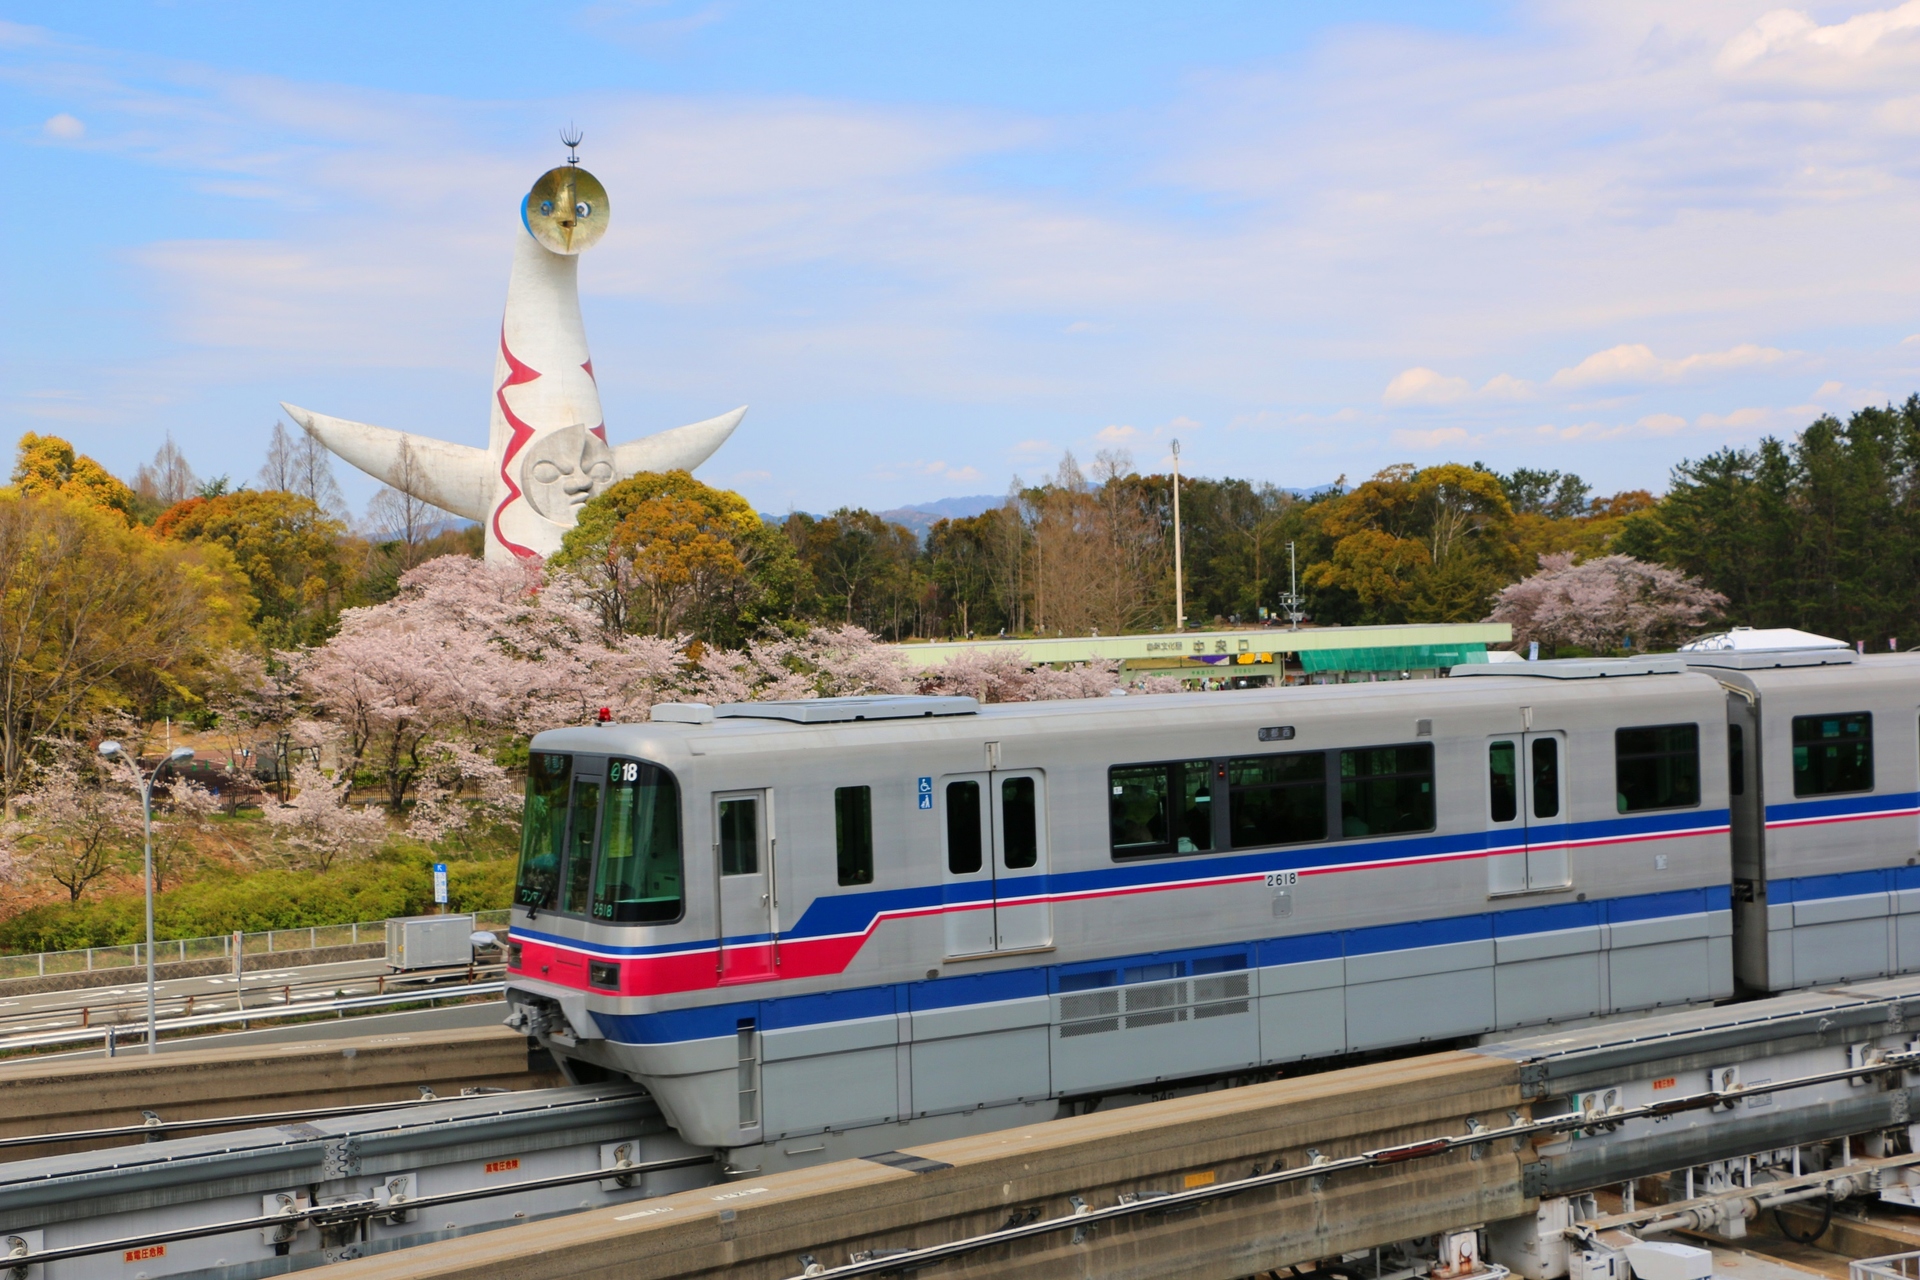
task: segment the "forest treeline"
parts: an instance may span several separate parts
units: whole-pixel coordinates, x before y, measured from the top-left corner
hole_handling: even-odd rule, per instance
[[[1365,480],[1305,495],[1238,478],[1183,480],[1184,575],[1189,625],[1251,622],[1283,612],[1292,544],[1301,610],[1318,625],[1466,621],[1489,617],[1502,591],[1542,569],[1621,555],[1674,569],[1725,600],[1719,619],[1739,625],[1799,627],[1876,647],[1920,638],[1920,399],[1816,421],[1792,438],[1721,450],[1674,468],[1664,497],[1640,490],[1598,496],[1575,474],[1456,463],[1392,466]],[[128,483],[54,436],[24,435],[0,511],[0,795],[11,795],[46,739],[115,712],[147,724],[164,716],[207,717],[234,669],[218,655],[246,649],[266,660],[328,640],[345,611],[391,600],[404,573],[441,554],[479,555],[479,529],[438,526],[402,495],[384,492],[361,521],[351,522],[323,450],[276,425],[261,470],[245,485],[195,476],[170,440]],[[771,633],[799,637],[815,626],[857,626],[885,639],[1132,632],[1173,625],[1171,479],[1139,473],[1125,453],[1102,453],[1085,470],[1069,454],[1048,477],[1012,486],[1003,505],[975,517],[937,521],[924,539],[861,508],[764,522],[742,498],[680,473],[633,476],[591,501],[551,566],[597,617],[603,634],[680,638],[730,648]]]

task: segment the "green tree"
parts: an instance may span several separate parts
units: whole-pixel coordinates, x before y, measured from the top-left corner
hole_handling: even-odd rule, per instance
[[[269,647],[281,647],[323,639],[339,607],[347,578],[341,542],[345,527],[305,497],[284,491],[243,491],[188,498],[164,512],[153,525],[155,537],[197,543],[215,543],[226,549],[250,584],[256,604],[254,621]]]

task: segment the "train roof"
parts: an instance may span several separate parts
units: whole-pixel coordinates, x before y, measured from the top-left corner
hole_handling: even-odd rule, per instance
[[[1407,707],[1410,715],[1427,716],[1440,706],[1497,706],[1581,700],[1600,692],[1601,681],[1566,669],[1596,663],[1565,663],[1558,678],[1540,679],[1538,669],[1562,665],[1545,662],[1473,668],[1477,679],[1439,679],[1168,694],[1140,694],[1033,702],[981,704],[972,699],[910,695],[733,704],[672,703],[655,706],[651,722],[590,725],[547,730],[534,738],[535,749],[598,752],[633,749],[637,739],[704,754],[704,745],[725,742],[748,750],[783,747],[807,740],[890,742],[936,738],[967,739],[1042,730],[1126,731],[1126,722],[1149,718],[1158,727],[1172,728],[1222,717],[1323,717],[1330,711]],[[1609,674],[1631,677],[1604,680],[1605,696],[1671,698],[1688,688],[1697,694],[1718,694],[1718,683],[1670,659],[1660,662],[1625,660],[1635,670],[1607,667]]]

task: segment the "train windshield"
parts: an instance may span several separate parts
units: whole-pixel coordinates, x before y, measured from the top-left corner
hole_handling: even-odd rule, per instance
[[[683,896],[682,854],[677,784],[669,772],[649,763],[615,759],[609,763],[606,811],[592,901],[593,918],[618,923],[654,923],[675,920],[681,915]]]
[[[555,907],[567,827],[568,793],[572,770],[572,756],[565,754],[535,752],[530,758],[523,822],[522,845],[514,900],[516,904],[536,911]]]

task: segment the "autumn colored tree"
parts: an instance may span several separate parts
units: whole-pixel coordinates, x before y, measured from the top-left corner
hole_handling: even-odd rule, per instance
[[[212,660],[226,648],[250,643],[245,584],[223,548],[200,548],[160,541],[128,527],[118,511],[71,498],[60,492],[33,494],[0,489],[0,799],[10,796],[24,784],[28,767],[48,737],[82,732],[110,709],[149,713],[163,701],[195,701]]]
[[[89,457],[77,454],[70,443],[58,437],[26,433],[21,437],[11,483],[23,493],[35,495],[57,494],[87,506],[112,511],[131,524],[136,497],[130,488]]]
[[[241,491],[213,497],[191,497],[166,510],[152,526],[156,537],[188,542],[217,544],[228,551],[250,585],[255,602],[254,622],[269,645],[313,641],[326,631],[347,581],[340,543],[346,529],[306,497],[284,491]]]
[[[702,484],[685,471],[640,474],[616,484],[586,504],[550,564],[598,614],[607,635],[646,634],[664,637],[686,631],[720,644],[736,643],[773,619],[793,616],[806,576],[786,538],[763,524],[750,505],[737,494]]]

